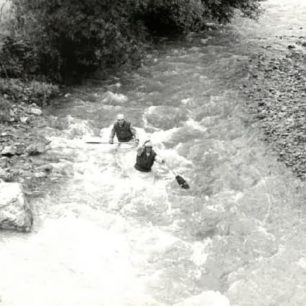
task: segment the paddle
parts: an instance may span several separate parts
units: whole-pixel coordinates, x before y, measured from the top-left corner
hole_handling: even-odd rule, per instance
[[[103,141],[96,141],[92,140],[94,141],[85,141],[85,143],[92,144],[111,144],[109,142]],[[113,144],[115,144],[114,142]]]
[[[108,144],[113,145],[113,144],[117,145],[126,144],[133,145],[136,143],[134,142],[117,142],[109,143],[109,141],[101,140],[98,138],[93,138],[91,139],[85,140],[85,143],[90,144]]]
[[[168,170],[174,175],[177,182],[179,184],[181,188],[185,189],[189,189],[190,187],[186,180],[181,176],[175,173],[174,170],[170,169],[167,164],[165,164]]]

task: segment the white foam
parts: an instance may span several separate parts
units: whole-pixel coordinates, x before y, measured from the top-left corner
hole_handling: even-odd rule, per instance
[[[206,263],[209,253],[209,246],[210,246],[212,242],[210,238],[208,238],[203,241],[199,242],[195,242],[192,246],[193,254],[191,257],[191,259],[196,265],[200,267],[204,265]]]
[[[122,94],[114,93],[110,91],[107,91],[104,95],[102,99],[103,104],[104,103],[113,104],[123,104],[127,102],[128,101],[128,97],[126,95]]]
[[[68,125],[69,123],[68,130],[64,132],[66,132],[69,138],[81,137],[86,136],[92,135],[92,130],[89,125],[89,123],[87,120],[83,120],[75,118],[69,115],[68,117],[67,115]]]
[[[226,297],[219,292],[215,291],[206,291],[202,293],[202,294],[188,298],[181,302],[177,304],[174,305],[176,306],[230,306],[230,303],[227,297]]]
[[[302,269],[306,271],[306,259],[304,256],[302,259],[301,257],[297,263],[297,265],[301,267]]]
[[[150,137],[154,144],[159,144],[163,142],[169,141],[173,135],[181,129],[182,128],[176,127],[165,131],[161,130],[155,131],[157,132],[152,133]]]
[[[206,132],[207,130],[208,129],[204,126],[203,126],[198,122],[190,118],[186,121],[186,126],[189,127],[194,128],[192,129],[198,130],[202,132]]]
[[[189,97],[189,98],[182,99],[181,102],[183,104],[188,105],[192,103],[193,101],[193,99]]]
[[[141,305],[140,301],[144,303],[152,303],[152,298],[145,293],[144,285],[137,275],[137,271],[133,266],[130,256],[131,250],[124,233],[117,232],[110,228],[106,230],[86,219],[69,216],[59,219],[46,221],[38,234],[33,234],[30,239],[17,239],[13,241],[8,241],[5,249],[0,253],[1,269],[0,290],[3,300],[1,305],[8,306],[15,306],[26,305],[37,306],[44,305],[48,306],[59,305],[107,305],[111,306],[120,305],[128,305],[127,300],[134,305]],[[14,268],[17,263],[18,269]],[[10,273],[13,269],[15,273]]]

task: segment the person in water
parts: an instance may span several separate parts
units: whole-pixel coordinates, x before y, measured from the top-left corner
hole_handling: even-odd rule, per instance
[[[114,124],[112,128],[111,133],[109,139],[109,143],[112,144],[114,143],[114,136],[116,135],[117,138],[119,142],[128,142],[134,139],[134,140],[138,145],[139,141],[137,137],[136,131],[134,127],[132,127],[131,123],[125,120],[125,118],[123,114],[118,114],[117,116],[117,120]]]
[[[137,153],[136,162],[134,167],[139,171],[144,172],[150,172],[153,165],[155,161],[163,164],[166,162],[161,158],[159,157],[153,149],[153,145],[152,145],[151,141],[147,140],[142,146],[138,148]]]

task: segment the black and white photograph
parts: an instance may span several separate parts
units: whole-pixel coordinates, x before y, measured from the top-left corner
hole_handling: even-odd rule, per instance
[[[306,306],[306,0],[0,0],[0,306]]]

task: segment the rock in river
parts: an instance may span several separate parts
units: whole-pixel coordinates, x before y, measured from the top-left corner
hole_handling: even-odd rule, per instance
[[[41,109],[40,109],[36,107],[32,107],[30,110],[30,112],[31,114],[39,116],[43,114],[42,113]]]
[[[7,146],[1,151],[1,155],[6,156],[12,156],[16,154],[17,152],[16,147],[12,146]]]
[[[24,196],[21,185],[18,183],[6,183],[0,180],[0,229],[15,230],[25,232],[29,232],[32,227],[33,219],[32,212]]]
[[[26,150],[29,155],[38,155],[44,153],[47,149],[45,144],[41,142],[36,142],[38,143],[34,143],[28,146]]]

